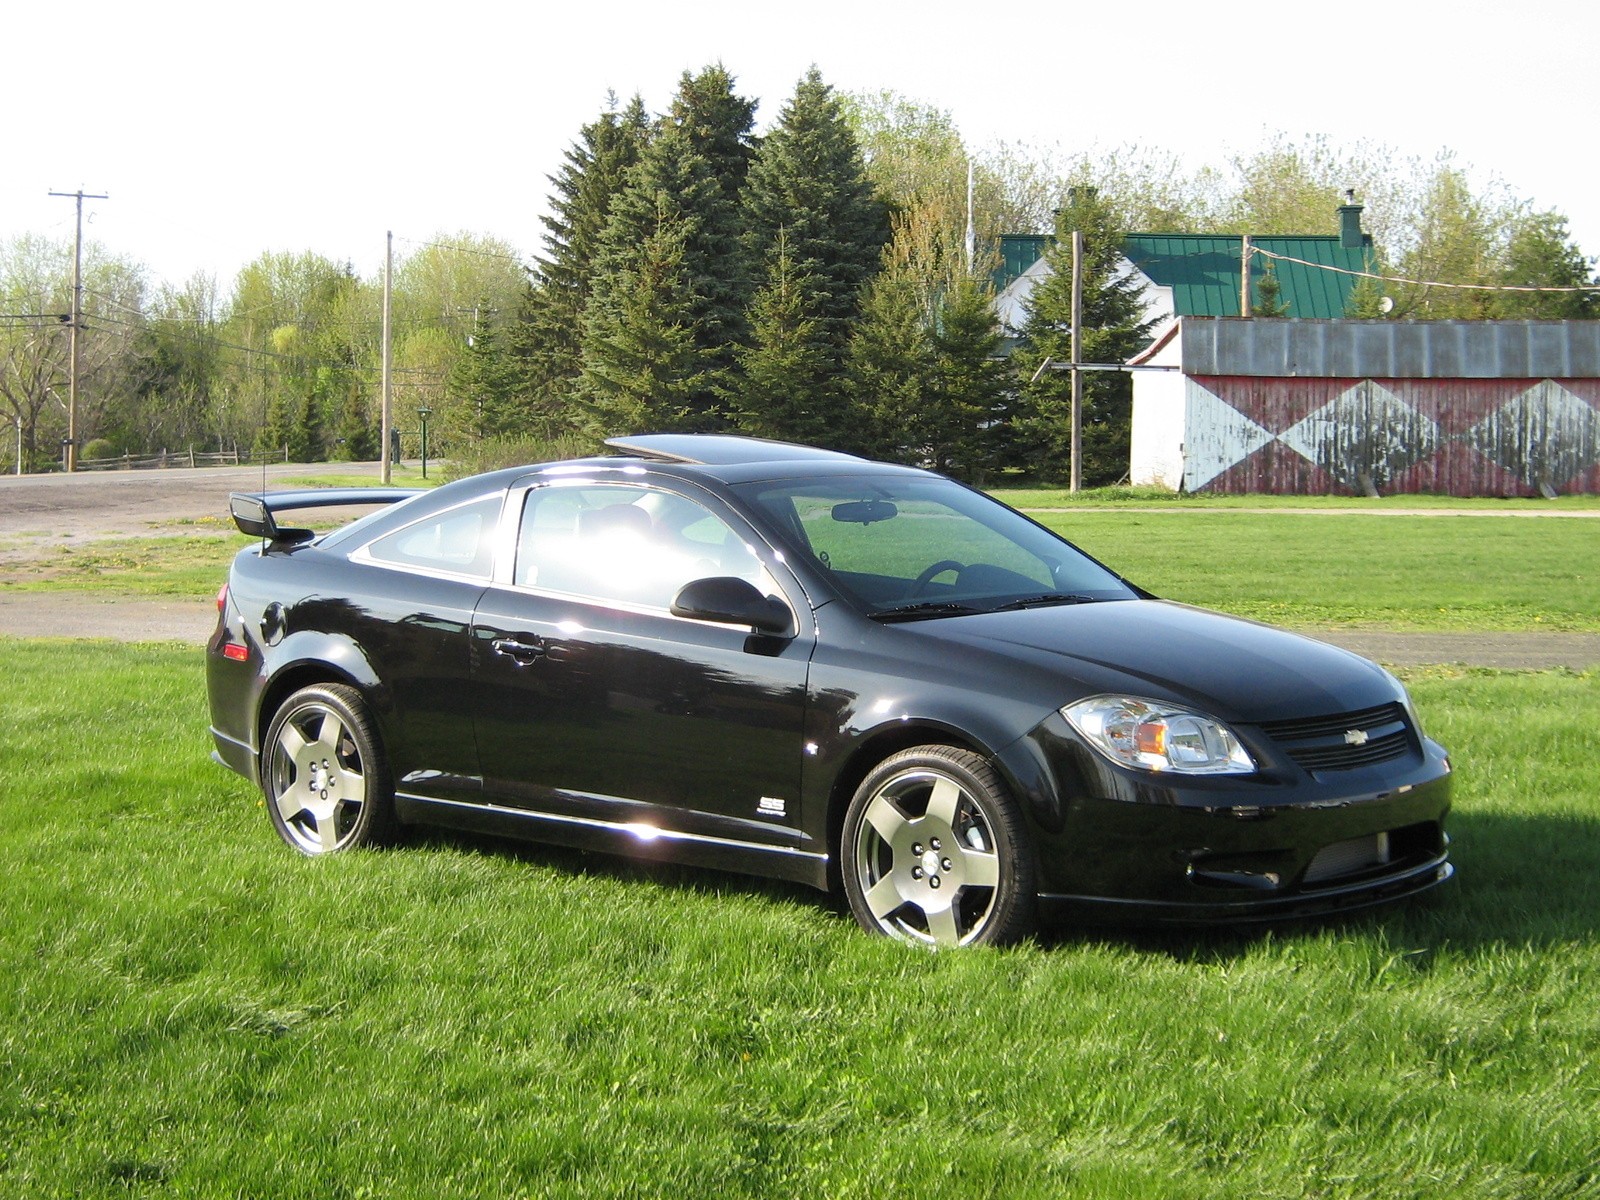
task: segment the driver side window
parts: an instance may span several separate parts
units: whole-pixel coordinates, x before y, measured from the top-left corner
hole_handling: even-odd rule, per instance
[[[637,605],[666,611],[684,584],[708,576],[733,576],[745,579],[765,592],[773,589],[757,556],[727,524],[698,503],[672,493],[639,487],[557,485],[530,490],[522,513],[513,581],[516,585],[575,596],[603,604]]]

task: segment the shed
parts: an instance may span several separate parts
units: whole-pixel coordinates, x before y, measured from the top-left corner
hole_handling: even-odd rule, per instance
[[[1600,492],[1600,321],[1375,321],[1189,317],[1174,323],[1134,364],[1178,368],[1135,375],[1130,475],[1134,482],[1196,491],[1316,494],[1365,491],[1504,496]]]

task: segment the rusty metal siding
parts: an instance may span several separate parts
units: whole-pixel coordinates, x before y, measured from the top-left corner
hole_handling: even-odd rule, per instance
[[[1600,378],[1600,321],[1315,321],[1261,318],[1250,319],[1188,318],[1184,319],[1182,370],[1190,376],[1244,376],[1376,378],[1537,378],[1570,379]]]
[[[1239,493],[1313,494],[1363,491],[1367,481],[1381,493],[1431,492],[1460,496],[1532,496],[1547,488],[1569,494],[1600,489],[1600,379],[1559,381],[1547,379],[1356,379],[1193,376],[1186,378],[1184,484],[1187,490]]]
[[[1430,322],[1186,319],[1182,323],[1181,361],[1184,378],[1183,485],[1189,490],[1302,494],[1366,490],[1504,496],[1600,492],[1600,321]]]

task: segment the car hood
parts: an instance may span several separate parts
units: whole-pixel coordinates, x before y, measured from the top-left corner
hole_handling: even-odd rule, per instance
[[[1352,711],[1398,700],[1402,693],[1393,678],[1368,660],[1316,640],[1250,621],[1164,601],[1134,599],[966,616],[926,623],[920,627],[944,640],[1005,656],[1079,681],[1081,694],[1115,691],[1199,705],[1222,719],[1251,722]]]

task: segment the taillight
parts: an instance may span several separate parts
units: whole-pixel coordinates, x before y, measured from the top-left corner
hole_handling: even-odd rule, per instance
[[[219,614],[223,612],[225,608],[228,596],[228,586],[225,582],[220,588],[216,597],[216,606]]]

